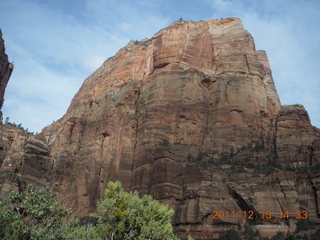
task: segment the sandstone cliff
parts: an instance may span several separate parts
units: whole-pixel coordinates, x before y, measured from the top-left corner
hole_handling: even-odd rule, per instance
[[[8,61],[8,57],[5,52],[4,42],[2,37],[2,33],[0,29],[0,109],[1,110],[4,100],[4,95],[7,84],[13,69],[13,64],[9,63]],[[0,110],[0,117],[0,121],[2,121],[2,113]]]
[[[294,229],[296,221],[295,215],[298,210],[307,210],[312,221],[319,222],[320,187],[320,131],[311,125],[307,113],[301,105],[281,106],[274,84],[266,53],[260,50],[256,50],[252,36],[244,29],[240,20],[236,18],[195,22],[178,21],[155,34],[153,38],[140,41],[131,41],[113,57],[109,59],[86,80],[74,98],[66,114],[59,120],[46,128],[38,136],[30,136],[2,126],[1,135],[0,185],[4,195],[11,189],[20,187],[29,182],[40,185],[50,185],[62,201],[81,215],[94,211],[95,202],[101,197],[108,181],[117,179],[121,181],[127,190],[136,190],[142,193],[148,193],[175,209],[175,229],[179,236],[184,237],[190,233],[196,238],[209,239],[216,237],[220,231],[245,222],[253,224],[266,235],[279,230]],[[254,211],[255,220],[234,217],[212,220],[212,210],[225,211]],[[291,218],[287,220],[279,218],[279,211],[289,211]],[[261,211],[271,211],[273,219],[262,219]]]

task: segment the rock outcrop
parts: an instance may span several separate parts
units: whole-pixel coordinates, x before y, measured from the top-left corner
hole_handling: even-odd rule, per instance
[[[184,239],[189,233],[197,239],[213,239],[222,231],[249,222],[267,236],[281,230],[294,230],[298,211],[307,211],[311,220],[319,223],[320,183],[320,131],[311,125],[307,113],[301,105],[281,106],[274,84],[266,53],[255,49],[253,38],[243,27],[239,18],[194,22],[178,21],[155,34],[153,38],[140,41],[131,41],[113,57],[109,59],[85,81],[73,100],[66,114],[59,120],[46,128],[37,136],[16,135],[8,129],[2,130],[0,184],[4,195],[11,189],[20,187],[29,182],[40,185],[50,185],[65,205],[75,210],[81,215],[94,211],[96,201],[101,198],[108,180],[120,180],[127,190],[136,190],[142,194],[147,193],[175,208],[174,226],[177,234]],[[214,210],[228,212],[234,211],[233,215],[212,219]],[[290,219],[280,217],[280,211],[289,211]],[[243,216],[244,212],[253,214],[254,220]],[[265,211],[270,211],[272,218],[265,218]]]
[[[8,62],[8,57],[5,52],[4,41],[3,42],[2,33],[0,29],[0,109],[1,110],[4,100],[4,95],[7,84],[13,70],[13,64]],[[0,121],[2,121],[2,113],[0,110],[0,117]]]

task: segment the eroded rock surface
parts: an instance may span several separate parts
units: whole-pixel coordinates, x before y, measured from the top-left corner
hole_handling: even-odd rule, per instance
[[[266,235],[273,231],[294,229],[296,211],[307,210],[312,221],[319,221],[320,175],[318,170],[320,158],[320,131],[311,125],[307,112],[299,105],[282,107],[274,85],[266,53],[255,49],[253,38],[243,27],[239,18],[194,22],[178,21],[155,34],[153,38],[137,42],[131,41],[113,57],[109,59],[86,80],[74,98],[66,114],[59,120],[43,130],[41,135],[13,137],[16,148],[8,143],[10,131],[2,131],[2,142],[3,148],[0,180],[3,194],[12,186],[29,182],[51,186],[65,205],[74,209],[81,215],[94,211],[95,203],[102,195],[108,181],[119,179],[127,190],[138,190],[141,194],[148,193],[175,209],[174,223],[177,234],[183,238],[189,234],[200,239],[211,239],[218,236],[219,232],[246,222],[256,225]],[[212,220],[212,210],[236,212],[235,216]],[[249,220],[240,216],[243,211],[254,211],[255,220]],[[288,221],[279,217],[279,211],[289,211],[291,217]],[[16,170],[9,170],[9,164],[13,165],[13,159],[21,159]],[[262,211],[271,211],[273,219],[263,219]],[[12,179],[4,178],[8,173],[12,174]],[[18,154],[18,158],[13,158],[13,154]]]
[[[13,64],[8,62],[8,57],[5,52],[4,39],[3,41],[1,29],[0,31],[0,109],[1,110],[4,100],[4,95],[7,84],[13,69]],[[0,119],[2,122],[2,112],[0,111]]]

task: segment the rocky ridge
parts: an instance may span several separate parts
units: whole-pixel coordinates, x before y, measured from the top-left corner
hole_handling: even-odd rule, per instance
[[[176,212],[174,222],[176,233],[183,238],[190,234],[197,239],[211,239],[218,236],[219,232],[247,222],[255,226],[265,235],[270,235],[279,230],[294,230],[297,211],[307,210],[312,221],[319,223],[320,185],[320,131],[311,125],[308,115],[302,105],[281,106],[274,84],[266,53],[260,50],[256,50],[252,36],[244,29],[240,20],[236,18],[195,22],[178,21],[155,34],[153,38],[140,41],[131,41],[113,57],[104,62],[84,83],[72,101],[65,115],[59,120],[46,128],[38,135],[32,136],[8,126],[1,126],[0,158],[0,190],[4,196],[10,189],[21,188],[27,183],[39,185],[48,185],[54,189],[65,205],[75,210],[81,215],[94,211],[95,202],[101,197],[108,181],[117,179],[121,181],[127,190],[136,190],[142,194],[149,193],[157,199],[172,206]],[[213,210],[244,212],[254,211],[255,220],[250,220],[236,216],[212,220]],[[291,218],[287,220],[279,217],[279,211],[289,211]],[[262,211],[271,211],[273,219],[263,219]]]
[[[13,64],[8,62],[8,57],[5,52],[4,42],[2,37],[2,33],[0,29],[0,109],[1,110],[4,100],[4,95],[7,84],[13,70]],[[2,122],[2,112],[0,111],[0,119]]]

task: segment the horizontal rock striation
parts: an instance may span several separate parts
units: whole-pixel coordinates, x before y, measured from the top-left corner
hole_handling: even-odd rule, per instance
[[[319,222],[320,178],[320,131],[311,124],[307,113],[301,105],[281,106],[274,84],[266,53],[260,50],[256,50],[252,36],[244,29],[240,20],[236,18],[195,22],[178,21],[157,33],[150,39],[131,41],[114,56],[106,61],[85,81],[73,100],[65,115],[59,120],[46,128],[38,136],[27,136],[11,132],[7,129],[2,131],[2,156],[0,172],[0,183],[3,195],[11,188],[22,186],[28,182],[51,186],[65,205],[77,211],[81,215],[94,211],[95,203],[102,195],[108,181],[119,179],[127,190],[136,190],[142,194],[147,193],[175,208],[174,226],[177,234],[184,239],[189,233],[197,239],[213,239],[222,231],[247,222],[256,226],[266,235],[270,234],[269,229],[294,230],[296,221],[296,211],[307,210],[312,221]],[[251,220],[239,216],[212,220],[214,210],[223,211],[254,212],[255,219]],[[292,215],[288,220],[279,217],[279,211],[288,211]],[[263,218],[262,211],[271,211],[272,219]]]

